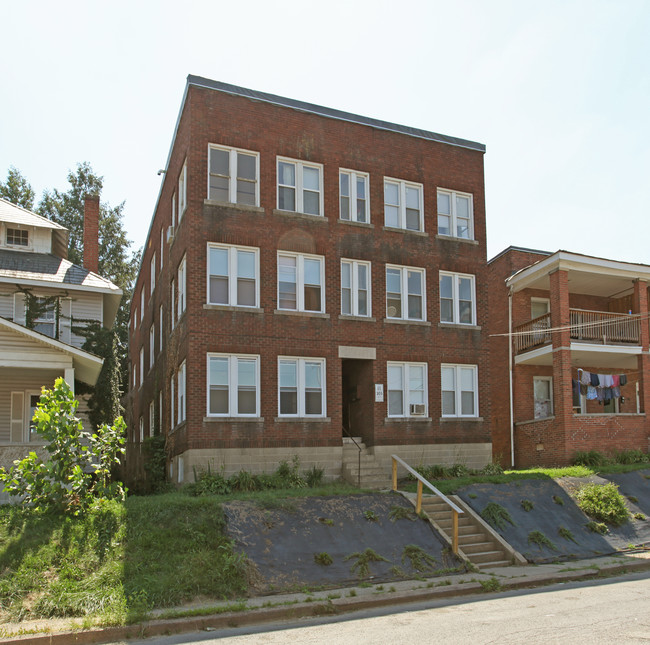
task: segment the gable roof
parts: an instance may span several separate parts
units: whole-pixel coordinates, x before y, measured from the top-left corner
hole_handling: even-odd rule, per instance
[[[0,221],[8,222],[14,224],[67,231],[67,229],[61,225],[14,204],[0,197]]]

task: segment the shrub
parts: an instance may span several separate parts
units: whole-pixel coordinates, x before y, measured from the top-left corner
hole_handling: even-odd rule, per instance
[[[616,485],[612,483],[601,485],[592,483],[586,485],[579,489],[576,495],[579,507],[589,516],[594,519],[616,526],[623,524],[628,520],[628,511],[626,507],[625,502]]]
[[[306,482],[308,487],[313,488],[320,486],[322,482],[323,477],[324,473],[324,469],[320,468],[313,464],[311,468],[304,472],[304,478]]]
[[[504,474],[504,470],[500,464],[493,462],[488,464],[487,464],[480,470],[480,474],[485,475],[500,475]]]
[[[299,475],[299,459],[297,455],[294,455],[290,464],[285,460],[281,461],[278,467],[273,475],[273,479],[275,484],[274,488],[305,488],[307,485],[306,481]]]
[[[591,450],[589,451],[580,451],[576,452],[572,461],[572,465],[575,465],[589,467],[598,467],[608,465],[608,460],[603,453],[595,450]]]
[[[193,496],[220,495],[231,493],[231,486],[227,479],[224,477],[222,472],[212,472],[209,465],[206,469],[197,470],[195,467],[193,471],[195,482],[187,485],[185,488],[186,492]]]
[[[469,468],[463,464],[454,464],[448,468],[447,471],[448,476],[455,478],[470,476],[471,472]]]
[[[613,456],[616,463],[623,464],[628,464],[647,463],[650,459],[650,455],[644,453],[640,450],[633,449],[617,452],[615,452]]]
[[[244,492],[257,491],[261,490],[263,486],[258,477],[258,476],[242,469],[237,473],[231,476],[228,481],[231,490]]]

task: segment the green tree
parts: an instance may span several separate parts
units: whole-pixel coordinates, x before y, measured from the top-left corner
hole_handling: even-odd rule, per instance
[[[45,440],[48,456],[44,461],[32,450],[25,459],[15,461],[9,471],[0,467],[0,482],[4,482],[4,491],[14,496],[19,496],[23,503],[40,510],[55,510],[77,514],[82,512],[97,498],[124,498],[125,492],[120,482],[110,482],[110,469],[119,463],[120,457],[124,452],[126,427],[121,417],[116,418],[112,426],[102,424],[93,435],[84,431],[81,422],[76,416],[78,404],[70,388],[63,378],[57,378],[52,390],[43,389],[33,420],[41,439]]]
[[[0,182],[0,197],[1,197],[19,206],[29,210],[33,209],[35,194],[30,184],[14,166],[10,166],[7,174],[7,178],[6,182]]]
[[[99,274],[112,282],[122,289],[124,294],[117,314],[114,327],[116,344],[114,350],[108,338],[88,338],[86,349],[97,353],[110,362],[116,353],[119,370],[118,391],[123,383],[128,382],[128,328],[131,297],[140,262],[140,251],[133,253],[123,223],[124,202],[116,206],[100,201],[99,226],[99,245],[98,264]],[[69,189],[65,191],[53,190],[45,191],[37,209],[40,214],[66,227],[69,231],[68,259],[75,264],[83,264],[83,244],[84,202],[87,194],[100,195],[103,185],[103,177],[96,174],[88,162],[77,164],[76,171],[68,174]],[[107,411],[113,408],[113,402],[103,397],[114,390],[113,374],[107,375],[105,366],[99,379],[98,386],[108,377],[111,386],[98,388],[91,397],[90,406],[93,411]],[[102,417],[102,422],[113,417]],[[97,417],[93,417],[93,422],[97,422]]]

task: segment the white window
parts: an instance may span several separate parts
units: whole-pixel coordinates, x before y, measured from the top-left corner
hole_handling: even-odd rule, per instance
[[[136,371],[136,365],[133,365],[132,372],[133,370],[132,379],[132,383],[134,390],[137,386]]]
[[[323,168],[321,164],[314,164],[286,159],[278,158],[277,172],[278,176],[278,209],[321,216],[323,212],[323,197],[322,178]]]
[[[175,411],[175,380],[176,376],[172,373],[170,377],[170,429],[173,430],[176,424]]]
[[[150,328],[149,335],[149,359],[150,357],[149,365],[150,370],[154,366],[155,346],[155,326],[153,323]]]
[[[175,291],[175,281],[176,280],[172,279],[170,285],[170,324],[172,331],[175,327],[176,313],[176,309],[175,300],[176,296]]]
[[[442,417],[478,417],[478,398],[477,365],[447,365],[443,364],[441,367]]]
[[[340,192],[340,218],[343,220],[353,221],[363,223],[369,223],[369,213],[368,174],[341,169],[339,174]]]
[[[208,303],[236,306],[257,307],[259,302],[259,249],[251,247],[239,247],[224,245],[208,244]]]
[[[145,290],[145,286],[143,284],[140,294],[140,322],[142,322],[144,315]]]
[[[179,176],[178,185],[178,221],[180,222],[184,214],[187,204],[187,161],[185,161]]]
[[[428,409],[427,363],[411,363],[389,362],[387,366],[388,398],[388,417],[427,417]]]
[[[341,260],[341,312],[343,315],[364,316],[371,316],[371,293],[370,289],[371,273],[371,266],[369,262],[365,262],[353,260]]]
[[[138,313],[137,306],[134,309],[132,323],[133,321],[133,327],[134,331],[136,330],[137,326]]]
[[[177,275],[178,284],[177,307],[177,320],[180,318],[186,307],[186,257],[184,256],[179,265]]]
[[[324,279],[324,258],[320,256],[315,256],[285,253],[278,253],[278,309],[310,312],[324,312],[325,308]]]
[[[553,415],[553,404],[552,381],[552,377],[549,376],[533,377],[534,403],[534,418],[545,418]]]
[[[141,444],[144,440],[144,420],[142,416],[139,419],[139,440]]]
[[[279,416],[310,417],[326,417],[325,380],[325,359],[319,358],[291,358],[279,357]]]
[[[156,258],[155,253],[152,256],[150,263],[150,296],[153,295],[155,287],[156,281]]]
[[[164,227],[161,226],[160,237],[160,265],[159,267],[162,272],[163,265],[164,263]]]
[[[174,191],[172,195],[171,202],[171,221],[172,227],[175,227],[177,223],[176,220],[176,192]]]
[[[163,305],[160,305],[159,312],[159,351],[163,350],[164,327],[163,309]]]
[[[445,235],[468,239],[474,239],[473,222],[473,197],[471,194],[439,189],[437,193],[438,231],[439,235]]]
[[[34,297],[33,302],[34,311],[35,315],[33,321],[33,330],[48,336],[52,338],[56,338],[56,310],[57,306],[55,300],[47,297]]]
[[[208,354],[208,416],[225,416],[229,417],[242,416],[259,417],[260,402],[259,378],[259,356],[249,355]]]
[[[259,206],[259,154],[250,151],[210,145],[209,153],[208,199],[216,201]]]
[[[40,401],[40,393],[36,392],[28,392],[25,393],[26,401],[28,405],[27,415],[28,431],[28,442],[37,441],[41,438],[38,433],[37,425],[33,422],[34,415]]]
[[[6,228],[6,244],[13,246],[20,246],[25,247],[29,246],[29,235],[27,230],[15,228]]]
[[[179,456],[178,459],[177,480],[178,483],[183,483],[184,479],[184,460],[183,456]]]
[[[178,379],[177,390],[177,411],[178,417],[177,419],[178,423],[185,421],[186,417],[186,363],[184,360],[179,367],[177,374]]]
[[[149,436],[152,437],[154,436],[155,424],[155,416],[154,412],[155,408],[153,400],[149,406]]]
[[[384,185],[385,226],[417,231],[423,231],[423,188],[421,184],[416,184],[394,179],[384,178]]]
[[[140,350],[139,355],[139,371],[140,385],[141,387],[144,379],[144,348],[143,346]]]
[[[162,390],[163,389],[159,390],[158,399],[158,425],[160,433],[162,433],[163,406],[163,394]]]
[[[426,305],[425,300],[425,269],[388,265],[386,265],[386,312],[387,318],[408,320],[425,320]]]
[[[475,290],[475,279],[473,275],[440,272],[440,318],[441,322],[476,325]]]

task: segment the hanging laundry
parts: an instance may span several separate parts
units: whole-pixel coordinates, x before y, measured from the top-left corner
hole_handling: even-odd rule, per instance
[[[612,375],[613,382],[612,387],[619,387],[620,385],[620,375],[614,374],[616,375]]]
[[[609,387],[605,387],[604,389],[603,387],[604,402],[607,403],[612,399],[612,389]]]
[[[580,383],[584,385],[589,385],[591,382],[591,373],[587,371],[582,370],[582,373],[580,377]]]
[[[604,400],[604,388],[600,387],[598,387],[597,390],[597,399],[599,402],[603,402]]]
[[[591,385],[590,384],[587,388],[587,395],[586,395],[588,400],[596,400],[597,398],[597,388]]]
[[[595,373],[591,373],[591,385],[597,388],[600,384],[599,375]]]
[[[620,386],[622,386],[626,385],[628,381],[627,376],[626,374],[621,374],[620,377]]]
[[[579,386],[581,395],[586,396],[587,394],[588,388],[589,386],[581,382]]]
[[[619,386],[615,386],[611,388],[613,398],[618,398],[621,396],[620,392],[620,388]]]

